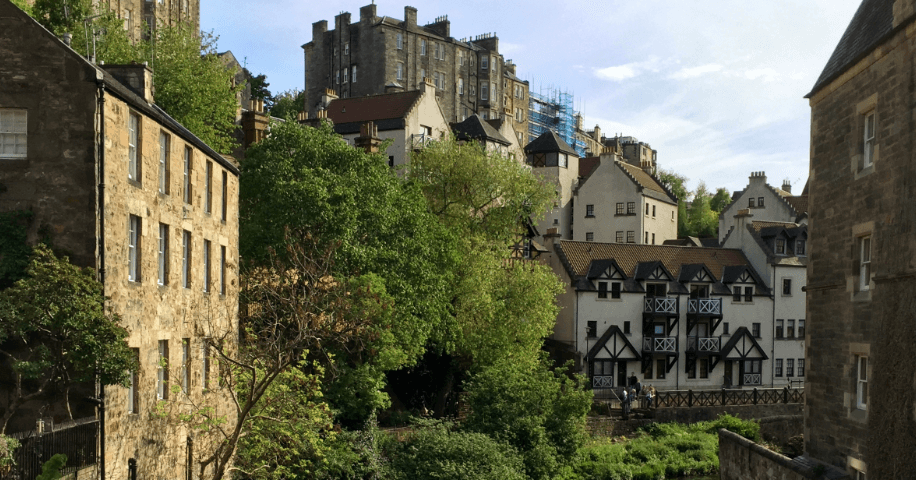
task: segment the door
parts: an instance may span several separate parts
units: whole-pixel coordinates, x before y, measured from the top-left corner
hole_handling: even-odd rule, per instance
[[[617,362],[617,387],[626,387],[626,374],[627,362]]]
[[[733,374],[733,361],[724,361],[724,386],[732,386],[733,384],[732,380]]]

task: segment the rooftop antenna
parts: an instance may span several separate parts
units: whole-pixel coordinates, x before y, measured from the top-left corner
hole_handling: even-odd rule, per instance
[[[96,63],[96,41],[97,35],[101,32],[97,32],[93,29],[90,30],[90,25],[91,21],[102,16],[103,15],[100,14],[87,17],[83,20],[87,33],[91,33],[92,39],[92,54],[90,58],[90,63]],[[87,35],[86,40],[87,45],[86,49],[88,55],[89,51],[89,35]]]

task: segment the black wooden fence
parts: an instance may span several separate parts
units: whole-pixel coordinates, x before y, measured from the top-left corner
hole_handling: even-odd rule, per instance
[[[21,442],[14,455],[16,464],[11,471],[5,474],[0,473],[0,480],[32,480],[41,474],[42,465],[57,453],[67,455],[67,462],[61,473],[66,475],[97,463],[97,445],[99,429],[99,421],[93,417],[55,426],[43,432],[35,431],[23,432],[7,435]]]

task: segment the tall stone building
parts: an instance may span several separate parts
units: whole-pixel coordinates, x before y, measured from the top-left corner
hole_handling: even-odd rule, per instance
[[[93,0],[94,5],[106,6],[124,22],[124,29],[129,32],[129,37],[134,41],[149,38],[149,32],[159,26],[174,26],[185,22],[196,32],[200,30],[200,0]],[[26,0],[30,4],[34,4],[34,0]]]
[[[131,374],[130,385],[104,387],[104,410],[97,412],[103,419],[105,480],[127,478],[198,478],[198,459],[212,448],[214,437],[181,421],[179,417],[207,406],[231,422],[236,410],[216,387],[219,372],[209,347],[211,340],[226,334],[237,339],[238,279],[238,169],[154,104],[151,71],[143,65],[99,66],[87,61],[7,0],[0,0],[0,147],[0,181],[6,188],[0,195],[0,211],[31,210],[35,220],[31,240],[37,240],[39,224],[50,232],[53,245],[69,253],[72,263],[96,269],[109,304],[129,333],[127,341],[139,362],[139,369]],[[35,425],[34,418],[23,421]]]
[[[916,102],[916,0],[864,0],[808,96],[811,108],[811,150],[809,196],[809,227],[812,231],[807,291],[809,333],[806,348],[810,367],[806,384],[805,449],[808,455],[842,469],[853,479],[891,479],[916,478],[916,355],[912,354],[916,343],[916,264],[913,259],[916,254],[916,204],[911,200],[916,173],[916,156],[913,106]]]
[[[329,88],[342,98],[418,90],[426,78],[430,78],[436,87],[436,95],[448,122],[462,121],[475,113],[486,119],[502,118],[505,114],[515,116],[514,103],[509,106],[509,100],[528,98],[527,83],[515,78],[515,66],[506,62],[499,52],[499,38],[492,34],[485,34],[459,40],[450,36],[450,21],[444,15],[424,27],[417,24],[417,8],[405,6],[403,20],[377,15],[376,4],[361,7],[358,23],[351,23],[351,13],[345,12],[335,16],[333,29],[329,30],[327,20],[315,22],[311,41],[304,45],[306,109],[312,118],[316,115],[321,97]],[[520,114],[518,124],[525,124]],[[516,88],[520,89],[516,98]]]

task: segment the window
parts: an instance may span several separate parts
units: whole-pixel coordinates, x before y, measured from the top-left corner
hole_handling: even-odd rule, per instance
[[[191,285],[191,272],[190,268],[191,258],[191,235],[189,231],[184,230],[182,236],[182,287],[188,289]]]
[[[634,215],[635,213],[635,202],[627,202],[627,214],[630,215]]]
[[[616,242],[619,243],[623,243],[623,236],[624,232],[622,231],[617,231],[616,234]]]
[[[697,369],[696,367],[696,363],[695,363],[687,369],[687,378],[690,379],[695,379],[696,377],[696,373]]]
[[[791,285],[792,283],[791,279],[787,278],[783,279],[783,285],[782,294],[785,296],[790,296],[792,293],[792,289]]]
[[[484,83],[481,84],[481,94],[480,96],[481,100],[488,100],[488,84],[484,82]]]
[[[645,208],[645,214],[647,217],[650,213],[650,204],[646,203]]]
[[[211,257],[211,241],[205,239],[203,247],[203,292],[209,293],[210,289],[211,275],[211,265],[210,261]]]
[[[785,255],[786,253],[786,243],[785,239],[776,239],[775,244],[775,248],[774,250],[776,254],[781,255]]]
[[[598,285],[598,298],[601,299],[605,299],[607,298],[608,288],[608,282],[599,282]]]
[[[653,245],[657,243],[656,242],[655,238],[656,234],[654,233],[651,234],[652,242]]]
[[[775,359],[774,370],[774,376],[777,377],[782,377],[783,374],[782,369],[782,359]]]
[[[624,321],[624,328],[623,330],[625,334],[630,334],[631,332],[631,322],[629,321]]]
[[[335,74],[335,82],[336,84],[340,84],[340,71],[336,71]]]
[[[797,334],[799,338],[804,338],[805,336],[805,320],[803,319],[799,319],[798,322],[798,327]]]
[[[347,84],[348,83],[349,75],[349,70],[348,68],[344,68],[343,70],[342,68],[343,78],[343,84]]]
[[[184,202],[187,204],[191,204],[191,189],[192,181],[191,183],[192,161],[192,150],[190,147],[186,147],[184,153],[183,187],[183,192]]]
[[[859,291],[867,291],[870,287],[870,267],[871,245],[871,240],[870,236],[864,236],[859,238],[859,252],[860,256],[859,267]]]
[[[786,338],[794,338],[795,336],[795,320],[793,319],[789,319],[786,323]]]
[[[227,219],[228,197],[228,174],[225,170],[222,173],[222,184],[221,207],[221,219],[224,223]]]
[[[210,338],[203,338],[201,344],[201,386],[202,392],[206,392],[209,388],[210,358]]]
[[[864,124],[863,160],[863,168],[870,167],[873,163],[874,158],[875,136],[875,114],[873,110],[865,115]]]
[[[664,379],[666,372],[666,359],[657,359],[656,362],[657,379]]]
[[[748,207],[750,208],[754,208],[755,206],[755,198],[752,197],[748,199]]]
[[[756,338],[760,338],[760,334],[761,330],[760,328],[761,324],[759,323],[752,323],[752,335]]]
[[[168,400],[168,373],[169,361],[168,340],[159,340],[158,345],[157,383],[157,400]]]
[[[425,39],[421,39],[420,42],[420,55],[423,56],[427,55],[427,40]]]
[[[483,70],[489,69],[488,68],[489,56],[483,56],[480,63],[481,67],[479,67]]]
[[[723,322],[723,334],[730,334],[730,331],[729,322]]]
[[[586,207],[586,217],[594,217],[594,205],[592,204],[587,204]]]
[[[491,82],[490,87],[490,91],[492,95],[494,102],[496,102],[498,98],[497,95],[498,93],[496,83]]]
[[[129,375],[129,382],[127,414],[134,414],[139,413],[139,369],[133,369]],[[135,364],[139,365],[139,348],[131,348],[131,353],[135,361]]]
[[[745,293],[744,300],[746,302],[752,302],[753,300],[754,288],[750,286],[744,288]]]
[[[742,380],[744,385],[757,385],[761,384],[761,360],[744,360],[744,377]]]
[[[212,175],[213,165],[211,161],[207,161],[206,167],[205,188],[205,213],[209,214],[211,213],[212,197]]]
[[[855,479],[853,480],[866,480],[866,472],[865,472],[855,469],[852,470],[855,472]]]
[[[645,379],[652,379],[653,377],[653,362],[649,361],[648,363],[647,361],[646,367],[643,371],[643,375]]]
[[[620,202],[616,203],[616,214],[619,215],[623,215],[624,213],[624,203]]]
[[[140,263],[141,257],[140,242],[142,234],[142,225],[140,217],[133,215],[129,215],[129,231],[128,254],[128,280],[132,282],[140,282]]]
[[[587,328],[586,335],[587,333],[587,338],[596,338],[597,336],[597,322],[595,321],[588,321],[587,324]]]
[[[635,232],[633,231],[627,231],[627,243],[635,243]]]
[[[355,65],[351,67],[352,72],[351,73],[351,81],[352,83],[356,83],[357,81],[357,66]]]
[[[158,285],[163,286],[168,284],[168,260],[169,256],[168,239],[168,225],[160,223],[159,226],[159,241],[158,264]]]
[[[644,237],[645,237],[644,242],[644,244],[648,244],[649,242],[649,232],[645,232]]]
[[[733,302],[740,302],[742,297],[742,287],[740,286],[734,286],[733,289]]]
[[[866,410],[868,398],[867,380],[868,358],[864,356],[856,356],[857,370],[856,393],[856,408],[862,410]]]
[[[350,51],[349,43],[347,41],[344,46],[344,53],[345,55],[349,55]]]
[[[795,254],[798,256],[805,256],[806,244],[805,240],[801,239],[800,239],[796,241]]]
[[[399,32],[396,37],[396,45],[398,50],[402,50],[403,48],[403,35]]]
[[[169,150],[170,140],[169,135],[163,132],[160,132],[159,147],[160,145],[159,166],[159,193],[164,194],[169,194]]]
[[[220,295],[225,295],[226,291],[226,246],[221,245],[220,248]]]
[[[491,56],[491,66],[494,71],[496,70],[498,66],[497,61],[497,57],[493,56],[492,58]]]
[[[798,377],[804,377],[805,371],[805,359],[801,358],[797,360],[797,370],[796,372]]]
[[[182,363],[181,370],[182,374],[181,379],[181,386],[182,390],[186,395],[189,393],[190,381],[190,338],[182,338]]]
[[[652,217],[655,218],[656,216],[656,205],[653,205],[652,208]]]
[[[764,197],[759,197],[758,200],[758,204],[757,206],[761,208],[764,207]]]
[[[782,319],[777,319],[776,321],[775,334],[775,338],[778,339],[782,339],[784,335],[783,331],[784,327],[784,320]]]
[[[123,22],[124,30],[129,32],[132,30],[133,26],[131,18],[131,10],[127,9],[125,9],[123,15]]]
[[[589,242],[593,242],[594,240],[594,233],[592,232],[586,232],[586,241]]]
[[[425,82],[426,78],[426,70],[423,68],[421,68],[420,71],[420,80]]]
[[[128,121],[128,140],[129,144],[128,161],[128,179],[139,182],[141,173],[139,158],[140,132],[140,116],[131,112]]]
[[[709,372],[708,363],[708,359],[698,359],[699,368],[700,372],[699,373],[700,379],[704,379],[708,378]]]
[[[665,297],[667,293],[667,285],[662,283],[656,284],[646,284],[646,296],[651,297]]]
[[[610,285],[612,286],[612,291],[611,289],[613,299],[620,299],[621,297],[621,288],[622,284],[619,282],[614,282]]]
[[[790,377],[794,376],[794,359],[786,359],[786,377]]]
[[[19,159],[27,157],[27,110],[23,109],[0,109],[0,159]]]
[[[396,68],[396,79],[398,80],[402,80],[403,78],[403,63],[398,62]]]
[[[469,92],[471,96],[477,95],[476,94],[476,86],[472,84],[470,85],[469,86]]]
[[[463,78],[459,78],[458,81],[458,91],[459,95],[463,95],[464,93],[464,85]]]

